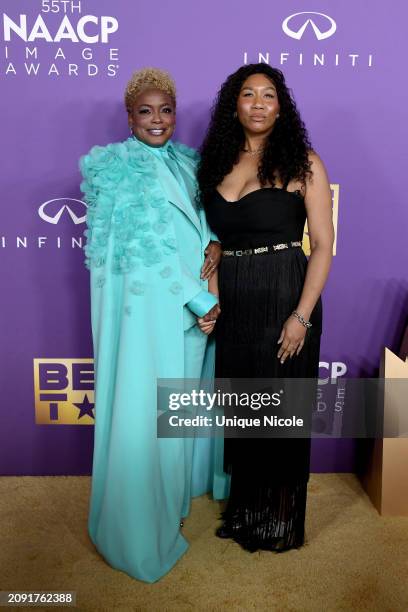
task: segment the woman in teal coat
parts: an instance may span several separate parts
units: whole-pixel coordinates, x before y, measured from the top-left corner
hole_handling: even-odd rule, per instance
[[[95,366],[95,435],[89,529],[91,540],[110,565],[144,581],[154,582],[167,573],[189,546],[180,531],[181,518],[188,515],[191,497],[212,490],[216,497],[225,497],[225,483],[221,468],[215,476],[211,440],[185,438],[157,439],[157,379],[207,378],[213,375],[214,347],[197,325],[197,318],[209,314],[213,326],[219,313],[217,296],[208,291],[208,278],[214,273],[219,257],[219,246],[213,243],[203,211],[195,206],[197,153],[187,147],[169,140],[175,128],[175,86],[167,73],[154,69],[145,69],[134,74],[126,89],[125,99],[132,136],[124,142],[94,148],[81,159],[80,165],[84,180],[81,186],[88,206],[86,256],[91,278],[91,303]]]

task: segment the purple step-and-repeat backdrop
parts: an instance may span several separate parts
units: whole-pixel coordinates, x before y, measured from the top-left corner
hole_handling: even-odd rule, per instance
[[[150,65],[170,70],[178,86],[178,139],[192,146],[199,146],[208,120],[210,105],[223,79],[243,63],[262,61],[283,69],[311,135],[313,145],[325,162],[332,186],[336,244],[331,276],[324,294],[324,332],[321,356],[321,376],[375,376],[384,345],[396,349],[405,320],[407,301],[407,262],[404,254],[407,232],[405,144],[408,140],[406,64],[408,8],[403,0],[394,1],[390,8],[380,0],[330,1],[258,0],[256,6],[240,0],[228,1],[136,3],[128,0],[2,0],[1,81],[2,188],[1,196],[0,259],[2,277],[0,366],[1,394],[0,470],[2,474],[84,474],[90,472],[93,440],[93,371],[89,311],[88,273],[84,267],[82,250],[85,210],[79,189],[78,158],[92,146],[124,139],[129,134],[123,104],[123,89],[133,70]],[[355,448],[352,440],[313,440],[312,471],[352,471]]]

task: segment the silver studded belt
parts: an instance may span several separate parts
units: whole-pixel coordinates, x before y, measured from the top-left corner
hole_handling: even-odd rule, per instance
[[[222,252],[223,256],[235,256],[254,255],[270,253],[287,249],[294,248],[303,246],[301,241],[292,241],[287,243],[281,243],[272,245],[264,246],[242,250],[225,250]]]

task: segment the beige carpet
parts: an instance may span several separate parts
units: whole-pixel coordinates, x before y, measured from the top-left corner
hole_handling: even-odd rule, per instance
[[[249,554],[234,543],[213,537],[220,506],[205,496],[194,500],[191,514],[183,529],[192,546],[168,575],[153,585],[139,582],[109,567],[98,554],[88,538],[86,530],[90,477],[5,477],[0,479],[0,590],[73,590],[77,592],[77,609],[84,611],[177,611],[181,610],[282,611],[370,611],[392,612],[408,610],[408,518],[381,518],[371,504],[353,474],[321,474],[311,476],[309,487],[305,547],[280,554],[264,552]]]

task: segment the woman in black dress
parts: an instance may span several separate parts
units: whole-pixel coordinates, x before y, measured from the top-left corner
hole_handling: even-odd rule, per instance
[[[208,333],[215,328],[217,341],[216,376],[222,378],[317,378],[322,316],[320,295],[328,275],[332,255],[333,235],[330,187],[322,161],[311,148],[306,130],[281,72],[265,64],[244,65],[230,76],[222,86],[215,103],[209,128],[202,147],[198,177],[202,200],[210,226],[220,239],[224,254],[219,270],[219,283],[221,314],[217,322],[201,320],[201,328]],[[225,439],[225,470],[231,473],[231,490],[221,526],[216,533],[219,537],[232,538],[249,551],[260,549],[282,551],[303,545],[306,500],[310,461],[310,438]],[[310,236],[311,254],[307,261],[301,246],[306,217]]]

